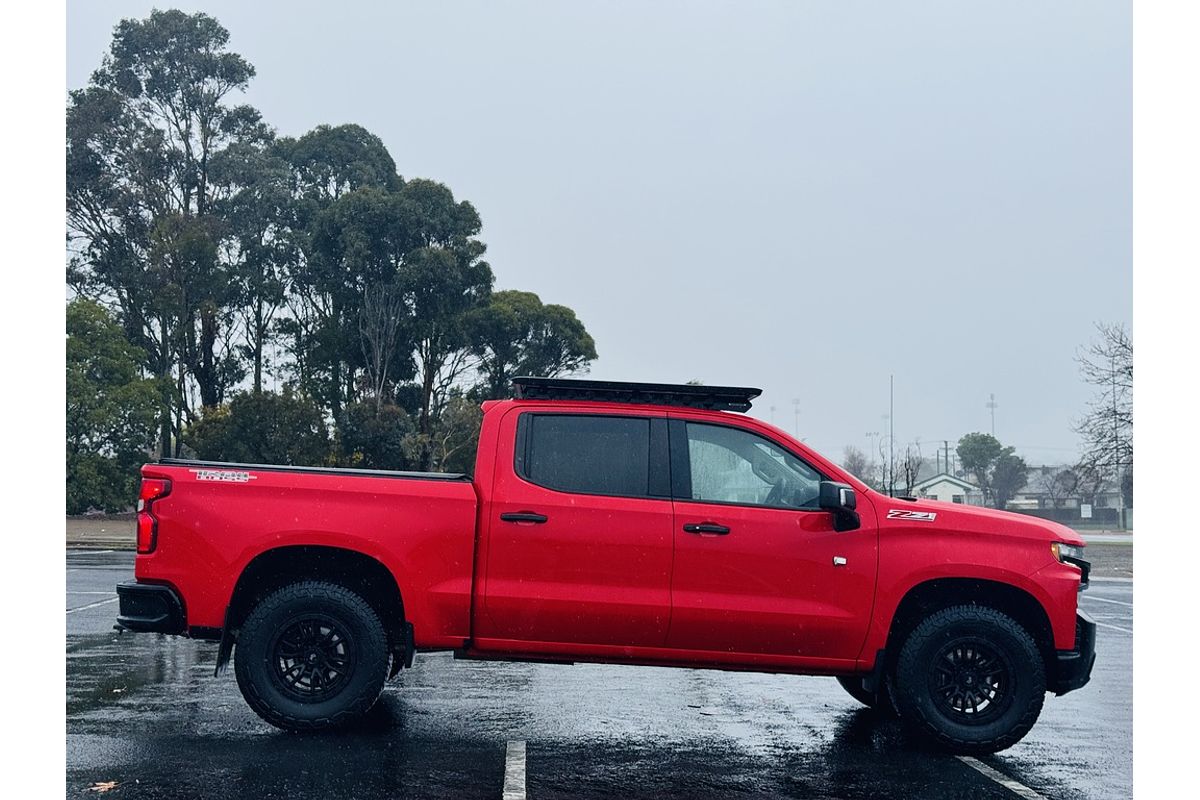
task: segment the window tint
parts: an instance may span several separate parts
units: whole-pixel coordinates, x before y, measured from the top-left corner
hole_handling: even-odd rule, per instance
[[[521,420],[527,427],[524,459],[518,458],[518,474],[541,486],[567,492],[610,495],[648,496],[650,445],[650,419],[559,414],[526,415]]]
[[[755,434],[723,426],[686,423],[693,500],[699,500],[789,508],[817,508],[821,476],[817,471],[768,440]]]

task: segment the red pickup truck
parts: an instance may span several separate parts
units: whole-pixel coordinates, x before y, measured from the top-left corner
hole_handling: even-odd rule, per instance
[[[1095,658],[1095,625],[1076,604],[1089,572],[1080,535],[1052,522],[987,509],[881,494],[777,428],[744,415],[757,389],[524,378],[515,380],[515,400],[485,402],[474,476],[165,460],[142,467],[135,581],[119,585],[119,627],[219,641],[217,673],[234,658],[237,681],[248,704],[269,723],[292,730],[324,729],[365,713],[417,651],[451,650],[460,658],[559,662],[599,662],[835,676],[852,696],[960,753],[994,752],[1016,743],[1034,725],[1047,691],[1062,695],[1087,683]]]

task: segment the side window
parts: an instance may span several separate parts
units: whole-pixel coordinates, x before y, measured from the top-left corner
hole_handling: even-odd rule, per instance
[[[543,487],[573,493],[649,497],[651,420],[645,418],[586,415],[546,414],[523,414],[519,424],[516,470],[521,477]]]
[[[686,426],[693,500],[788,508],[817,509],[821,474],[765,438],[749,432],[723,426],[688,422]]]

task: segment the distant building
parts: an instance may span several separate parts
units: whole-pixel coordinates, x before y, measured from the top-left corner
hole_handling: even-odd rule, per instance
[[[1088,502],[1080,495],[1080,491],[1055,493],[1049,491],[1049,486],[1054,477],[1073,468],[1069,465],[1029,466],[1026,485],[1016,492],[1008,507],[1013,510],[1034,509],[1079,509],[1081,505]],[[1094,509],[1117,508],[1120,503],[1120,493],[1118,488],[1106,482],[1097,489],[1091,497],[1091,504]]]
[[[943,472],[932,476],[920,481],[913,486],[914,493],[919,497],[947,502],[963,504],[981,504],[982,496],[977,486],[962,479]]]

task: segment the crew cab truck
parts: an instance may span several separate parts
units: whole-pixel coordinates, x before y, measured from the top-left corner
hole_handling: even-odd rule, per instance
[[[269,723],[290,730],[315,730],[341,724],[369,710],[385,685],[421,651],[451,650],[460,658],[637,664],[834,676],[852,696],[959,753],[991,753],[1018,742],[1039,716],[1046,692],[1063,694],[1087,683],[1095,658],[1095,625],[1076,604],[1089,572],[1080,535],[1052,522],[976,507],[883,495],[776,427],[744,415],[759,389],[518,378],[512,400],[485,402],[474,476],[164,460],[142,467],[135,581],[120,585],[118,627],[218,641],[217,673],[233,658],[236,679],[248,704]]]

